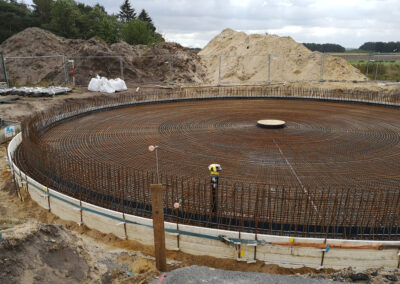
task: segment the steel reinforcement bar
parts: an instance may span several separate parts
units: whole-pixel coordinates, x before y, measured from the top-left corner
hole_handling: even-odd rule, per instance
[[[164,201],[166,221],[246,232],[300,236],[355,239],[382,239],[396,240],[400,239],[399,209],[400,205],[400,192],[398,185],[382,190],[363,190],[357,187],[309,188],[290,186],[251,183],[221,179],[217,195],[218,207],[213,209],[211,186],[208,179],[162,175],[161,182],[165,186]],[[346,93],[331,90],[278,87],[193,88],[174,90],[143,91],[123,94],[115,97],[98,97],[83,103],[73,103],[38,113],[23,123],[23,141],[14,158],[19,167],[45,185],[83,201],[121,212],[146,217],[151,217],[150,184],[156,182],[155,173],[102,163],[88,157],[83,160],[64,159],[66,154],[55,150],[50,144],[44,145],[39,142],[43,134],[58,123],[94,112],[130,105],[189,99],[267,97],[304,98],[351,101],[398,106],[400,102],[399,95],[382,95],[376,92],[354,92]],[[176,202],[180,203],[180,209],[173,208]]]

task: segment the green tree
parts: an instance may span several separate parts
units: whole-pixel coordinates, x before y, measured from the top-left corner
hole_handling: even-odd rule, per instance
[[[148,14],[143,8],[140,14],[139,13],[138,19],[147,23],[149,28],[151,28],[149,29],[153,31],[151,32],[155,32],[156,29],[151,18]]]
[[[51,8],[54,2],[53,0],[33,0],[33,14],[36,19],[39,26],[42,26],[49,23],[51,19]]]
[[[13,0],[9,1],[0,0],[0,43],[2,42],[12,35],[21,31],[29,27],[35,26],[36,23],[31,11],[25,4],[14,1]]]
[[[123,4],[120,7],[120,11],[118,15],[119,18],[121,22],[126,23],[137,18],[136,17],[135,9],[131,7],[129,0],[125,0]]]
[[[101,6],[92,6],[94,7],[89,6],[79,3],[77,7],[78,7],[79,11],[79,15],[76,21],[76,26],[78,30],[79,34],[79,38],[88,39],[95,36],[99,33],[103,19],[107,17],[107,13],[103,10]]]
[[[118,21],[118,20],[117,16],[112,16],[106,15],[108,16],[104,17],[100,23],[99,28],[97,35],[99,37],[109,44],[112,44],[117,42],[121,39],[120,38],[119,32],[121,28],[121,24]]]
[[[33,0],[33,10],[31,11],[28,6],[15,0],[0,0],[0,43],[12,35],[28,27],[39,26],[61,36],[68,38],[75,38],[88,39],[96,36],[102,39],[109,44],[117,42],[122,38],[129,43],[134,44],[153,44],[164,41],[161,35],[155,32],[155,28],[151,19],[147,12],[143,9],[139,16],[141,20],[136,19],[135,10],[131,8],[129,0],[126,0],[121,7],[121,11],[119,15],[108,15],[103,6],[98,4],[91,6],[75,2],[75,0]]]
[[[116,43],[119,39],[119,32],[121,24],[118,21],[117,17],[108,15],[103,7],[98,4],[92,7],[82,4],[78,4],[78,6],[80,13],[76,23],[81,38],[86,39],[96,36],[104,40],[109,44]]]
[[[75,1],[71,0],[56,0],[52,6],[51,13],[51,20],[49,24],[44,26],[48,29],[58,35],[69,38],[79,38],[81,35],[77,26],[77,23],[80,16],[80,12]]]
[[[158,36],[148,27],[147,23],[137,19],[131,21],[123,26],[121,32],[121,38],[125,41],[130,44],[142,44],[147,45],[156,44],[164,40]]]

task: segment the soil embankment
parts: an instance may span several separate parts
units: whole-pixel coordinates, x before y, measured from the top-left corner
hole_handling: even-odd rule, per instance
[[[207,79],[216,82],[218,75],[218,61],[212,56],[223,56],[221,59],[221,81],[233,83],[262,82],[266,82],[268,75],[268,59],[267,55],[271,54],[270,75],[270,81],[288,82],[303,81],[320,81],[321,65],[323,63],[323,75],[321,79],[331,81],[365,81],[366,77],[344,59],[317,52],[312,52],[303,45],[295,41],[289,37],[282,37],[275,35],[247,34],[243,32],[238,32],[231,29],[225,29],[205,46],[199,53],[207,69]]]

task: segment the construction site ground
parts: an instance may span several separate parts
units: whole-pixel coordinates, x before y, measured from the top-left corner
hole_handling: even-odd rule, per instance
[[[122,240],[111,234],[107,235],[72,222],[64,221],[36,204],[26,193],[22,193],[23,201],[15,193],[16,188],[11,173],[7,170],[6,153],[7,144],[2,144],[0,148],[0,228],[3,239],[0,244],[0,283],[156,283],[164,277],[163,283],[325,283],[329,281],[375,283],[399,283],[400,275],[399,269],[378,268],[365,271],[355,271],[350,268],[341,271],[325,270],[318,271],[308,268],[293,269],[283,268],[276,265],[268,265],[262,262],[250,264],[224,259],[201,256],[194,256],[180,252],[167,252],[168,273],[164,275],[155,268],[154,247],[144,246],[134,241]],[[105,94],[90,93],[83,89],[77,89],[71,94],[49,98],[26,98],[0,105],[0,112],[3,119],[16,120],[20,121],[34,112],[43,109],[70,101],[89,99],[94,96],[99,96]],[[382,88],[372,82],[370,88]],[[349,88],[360,88],[350,84]],[[366,82],[361,88],[369,87]]]

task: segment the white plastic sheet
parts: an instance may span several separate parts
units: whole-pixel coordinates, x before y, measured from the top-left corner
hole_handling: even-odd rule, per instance
[[[119,78],[114,79],[110,79],[110,80],[104,77],[97,76],[96,78],[92,78],[89,84],[88,89],[90,91],[98,92],[113,93],[117,91],[120,91],[127,90],[127,87],[124,81]]]

